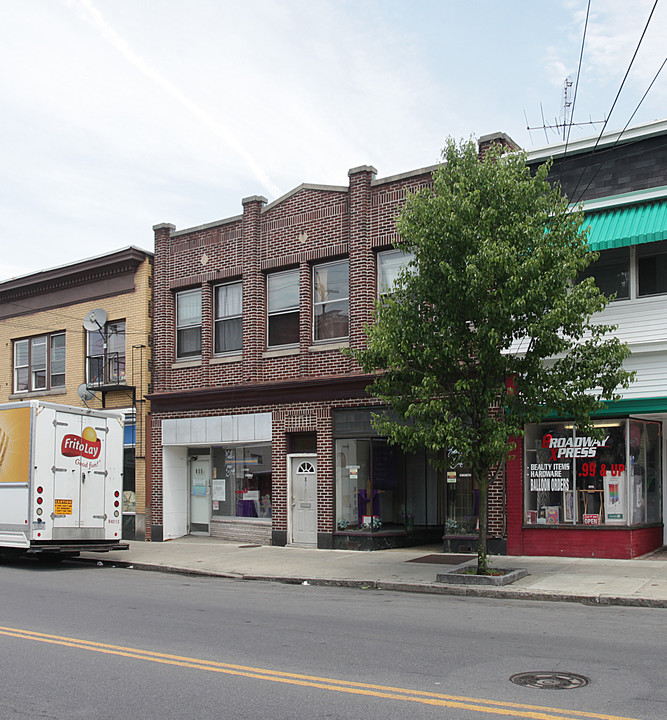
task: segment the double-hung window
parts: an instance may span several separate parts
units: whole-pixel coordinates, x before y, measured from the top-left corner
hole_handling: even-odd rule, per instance
[[[300,299],[299,290],[299,268],[287,271],[274,273],[267,276],[268,347],[296,344],[299,342],[299,303]]]
[[[202,292],[200,288],[176,293],[176,359],[184,359],[201,356],[202,348],[201,341],[202,319]]]
[[[14,341],[13,349],[14,361],[14,392],[24,392],[46,390],[65,386],[65,364],[66,360],[65,333],[61,332]]]
[[[317,265],[313,268],[313,284],[314,340],[323,340],[345,338],[349,336],[349,260],[343,260],[336,262]]]
[[[87,332],[87,381],[89,385],[103,385],[124,383],[126,379],[126,326],[125,321],[107,322],[101,329]]]
[[[215,290],[214,348],[214,354],[220,354],[240,351],[242,347],[242,286],[241,281],[217,286]]]
[[[401,272],[408,267],[409,263],[414,259],[414,254],[397,249],[393,249],[378,253],[377,262],[378,296],[390,294],[393,290],[396,282]]]

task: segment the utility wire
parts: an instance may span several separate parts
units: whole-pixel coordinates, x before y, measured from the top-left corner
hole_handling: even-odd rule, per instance
[[[591,0],[588,0],[587,9],[583,33],[577,72],[575,87],[572,104],[572,108],[564,152],[564,156],[566,155],[573,123],[579,82],[581,72],[583,56],[588,24],[590,10]]]
[[[667,56],[663,61],[661,65],[647,89],[627,122],[617,137],[612,146],[607,149],[612,150],[619,143],[623,134],[628,128],[632,120],[638,111],[653,85],[656,81],[661,72],[667,63]],[[584,189],[580,195],[580,199],[584,196],[597,175],[604,165],[608,158],[605,158],[600,164]]]
[[[654,4],[647,20],[643,31],[637,45],[613,103],[594,146],[590,153],[591,155],[594,154],[600,142],[610,118],[616,105],[642,43],[656,8],[659,0],[655,0]],[[571,196],[575,196],[577,191],[585,173],[585,167]],[[588,184],[586,189],[590,186],[592,179]],[[583,197],[583,192],[582,194],[576,202]],[[595,177],[600,168],[599,167],[594,176]]]

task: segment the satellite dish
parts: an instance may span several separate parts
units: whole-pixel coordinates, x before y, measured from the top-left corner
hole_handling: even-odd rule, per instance
[[[86,383],[83,383],[77,387],[77,392],[81,400],[85,402],[91,400],[95,397],[95,393],[87,387]]]
[[[97,308],[87,313],[83,321],[83,328],[90,332],[95,331],[101,331],[104,327],[107,321],[107,314],[105,310]]]

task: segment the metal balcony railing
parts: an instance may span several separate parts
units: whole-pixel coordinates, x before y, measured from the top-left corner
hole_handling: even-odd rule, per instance
[[[122,385],[126,385],[126,360],[125,355],[117,352],[110,352],[104,356],[100,355],[86,356],[87,386],[91,388],[99,388],[107,386]]]

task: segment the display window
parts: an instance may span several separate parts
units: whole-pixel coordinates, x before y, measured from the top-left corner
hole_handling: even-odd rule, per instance
[[[600,435],[585,434],[568,422],[541,423],[527,426],[525,436],[524,497],[525,523],[531,525],[576,525],[601,526],[655,523],[662,521],[661,475],[661,423],[643,420],[620,419],[594,422]]]
[[[211,509],[212,517],[271,518],[272,510],[271,444],[253,445],[223,446],[212,448]]]
[[[446,501],[447,511],[445,523],[445,535],[464,535],[469,536],[476,535],[478,530],[479,512],[479,489],[470,469],[462,466],[446,472]]]
[[[342,438],[335,441],[336,497],[336,526],[338,531],[380,532],[393,531],[410,531],[414,528],[437,525],[441,520],[438,497],[439,485],[436,472],[428,462],[425,453],[406,453],[381,438]]]

